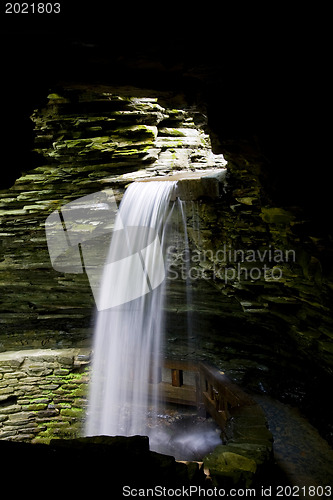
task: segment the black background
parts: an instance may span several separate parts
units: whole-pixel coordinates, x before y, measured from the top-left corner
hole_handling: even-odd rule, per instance
[[[218,136],[223,149],[223,141],[245,139],[256,144],[267,159],[267,172],[273,197],[279,205],[300,205],[326,230],[330,204],[331,183],[329,175],[332,168],[330,154],[325,152],[330,140],[329,57],[325,20],[328,14],[323,11],[285,8],[278,4],[268,7],[251,2],[243,5],[239,3],[191,4],[133,4],[105,2],[78,2],[61,0],[61,14],[4,14],[6,1],[1,6],[1,55],[2,137],[1,188],[9,188],[19,173],[34,166],[36,160],[30,151],[33,137],[29,115],[56,83],[63,80],[116,82],[168,88],[177,87],[206,101],[210,126]],[[138,70],[135,62],[143,58],[152,62],[150,69]]]

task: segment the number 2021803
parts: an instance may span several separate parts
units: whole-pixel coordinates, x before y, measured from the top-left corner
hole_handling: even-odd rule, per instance
[[[5,13],[8,14],[59,14],[61,10],[61,5],[59,2],[55,3],[47,2],[49,3],[44,3],[40,2],[36,3],[20,3],[17,2],[13,3],[5,3]]]

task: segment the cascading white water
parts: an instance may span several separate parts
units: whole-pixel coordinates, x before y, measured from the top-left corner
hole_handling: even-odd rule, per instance
[[[85,435],[123,435],[128,436],[137,434],[148,435],[146,424],[149,403],[156,407],[158,403],[157,394],[149,394],[149,387],[157,388],[157,373],[162,339],[164,316],[162,304],[164,292],[164,259],[162,258],[168,219],[172,209],[170,202],[176,182],[172,181],[159,182],[133,183],[127,189],[120,205],[115,224],[114,235],[122,233],[122,240],[113,236],[107,261],[113,265],[105,265],[101,287],[101,302],[104,306],[98,311],[94,337],[93,358]],[[130,256],[126,259],[121,259],[120,254]],[[121,298],[117,304],[116,296]]]
[[[171,430],[169,425],[170,419],[158,393],[159,371],[166,327],[165,308],[167,304],[166,279],[169,275],[171,258],[167,255],[172,247],[171,255],[180,255],[181,264],[186,263],[180,274],[185,291],[183,295],[184,304],[187,308],[187,342],[189,347],[192,333],[192,295],[189,279],[189,241],[187,231],[186,204],[175,197],[176,181],[152,181],[133,183],[127,188],[118,211],[107,260],[104,268],[98,303],[99,307],[94,335],[93,357],[85,435],[89,436],[98,435],[148,435],[151,450],[174,455],[180,459],[199,459],[208,450],[221,443],[218,430],[207,421],[199,428],[189,414],[183,421],[176,416]],[[168,422],[166,427],[159,424],[166,418]],[[187,422],[186,428],[179,426],[182,422]],[[170,276],[169,286],[175,285]],[[179,273],[172,272],[173,277]]]

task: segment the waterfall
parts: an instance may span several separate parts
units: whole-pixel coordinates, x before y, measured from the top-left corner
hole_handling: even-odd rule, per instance
[[[159,359],[163,341],[164,322],[163,303],[165,280],[165,262],[163,257],[169,218],[174,204],[170,203],[176,183],[172,181],[156,182],[133,182],[126,190],[118,211],[106,265],[104,268],[100,293],[100,308],[97,314],[94,338],[92,368],[88,405],[86,428],[85,435],[149,435],[146,423],[149,403],[156,408],[158,403],[157,384],[158,379]]]

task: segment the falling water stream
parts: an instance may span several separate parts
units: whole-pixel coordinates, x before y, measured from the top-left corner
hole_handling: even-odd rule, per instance
[[[201,444],[203,453],[207,451],[207,442],[213,447],[221,442],[215,427],[205,424],[204,428],[198,430],[197,421],[193,415],[187,414],[183,419],[169,414],[160,406],[161,400],[158,390],[158,373],[165,332],[165,318],[164,309],[167,262],[166,250],[172,212],[181,209],[179,218],[184,226],[183,233],[186,237],[186,219],[183,204],[177,199],[173,201],[176,181],[156,182],[133,182],[126,190],[118,211],[108,257],[104,269],[100,291],[102,308],[98,311],[94,336],[93,358],[86,427],[86,435],[149,435],[151,450],[172,454],[179,458],[196,458]],[[193,434],[186,426],[186,422],[194,425]],[[171,421],[178,423],[170,433]],[[185,236],[184,249],[189,244]],[[190,447],[193,455],[185,450]],[[191,297],[187,291],[187,300]],[[180,419],[184,425],[178,425]]]

